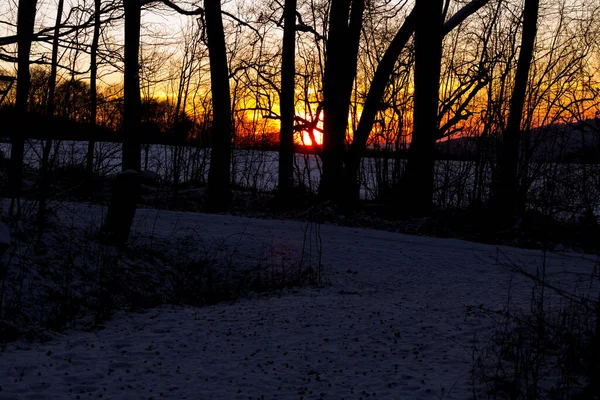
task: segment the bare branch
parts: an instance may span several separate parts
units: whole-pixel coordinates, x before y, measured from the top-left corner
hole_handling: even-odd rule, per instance
[[[142,0],[142,6],[158,2],[164,4],[178,13],[184,15],[192,16],[203,15],[204,13],[204,9],[200,7],[194,10],[186,10],[174,3],[169,0]]]
[[[476,12],[481,8],[487,4],[490,0],[473,0],[458,11],[447,21],[443,24],[443,33],[447,34],[463,22],[468,17]]]

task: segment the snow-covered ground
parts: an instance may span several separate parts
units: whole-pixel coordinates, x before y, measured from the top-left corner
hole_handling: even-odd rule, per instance
[[[0,399],[60,399],[67,398],[146,399],[150,398],[193,399],[357,399],[361,398],[398,399],[467,399],[482,388],[477,381],[473,384],[471,373],[474,340],[485,340],[493,327],[491,320],[471,311],[479,307],[502,308],[506,303],[510,286],[513,300],[528,305],[531,283],[509,271],[504,262],[509,259],[533,271],[543,262],[542,252],[485,245],[456,240],[411,236],[375,230],[323,225],[320,232],[322,240],[322,259],[330,286],[285,291],[203,308],[165,306],[140,313],[117,313],[101,330],[89,332],[72,331],[57,335],[48,343],[11,342],[0,356]],[[135,230],[174,239],[193,230],[203,244],[238,235],[236,251],[251,258],[262,242],[293,254],[301,254],[307,225],[299,221],[254,219],[231,216],[138,210]],[[571,253],[548,254],[549,280],[564,288],[582,287],[594,266],[595,258]],[[83,219],[99,214],[99,208],[79,208]],[[580,273],[581,282],[572,274],[565,275],[565,271]]]

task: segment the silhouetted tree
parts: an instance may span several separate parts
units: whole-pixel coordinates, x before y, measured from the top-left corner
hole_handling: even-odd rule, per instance
[[[381,60],[378,64],[370,85],[357,128],[345,159],[346,201],[352,201],[358,197],[358,186],[357,177],[361,159],[367,146],[367,142],[380,107],[382,98],[398,59],[415,30],[417,23],[416,9],[413,9],[407,16],[387,48]],[[489,0],[474,0],[463,7],[444,23],[442,30],[444,36],[489,2]],[[425,22],[426,27],[429,22]]]
[[[177,95],[169,129],[176,143],[183,144],[187,141],[191,128],[194,124],[186,113],[186,109],[192,76],[198,73],[199,48],[202,44],[202,37],[201,32],[204,26],[195,20],[192,20],[188,27],[188,31],[184,38],[184,48],[183,57],[179,61],[178,66],[179,70],[177,82]],[[173,167],[172,174],[174,191],[178,189],[181,176],[184,157],[184,150],[182,146],[177,145],[172,148],[172,159]]]
[[[97,122],[98,96],[97,84],[98,70],[98,52],[101,24],[101,10],[102,0],[94,0],[94,25],[92,41],[90,49],[90,124],[95,126]],[[93,175],[94,149],[95,145],[94,140],[90,139],[88,143],[86,162],[86,176],[88,187],[91,188]]]
[[[330,9],[326,59],[323,81],[323,103],[324,123],[323,146],[322,156],[323,162],[323,171],[319,191],[320,196],[324,199],[340,199],[343,177],[343,161],[346,148],[345,142],[349,111],[353,84],[356,73],[360,36],[365,4],[365,0],[332,0]]]
[[[361,158],[367,146],[367,142],[373,126],[377,113],[380,109],[380,105],[385,89],[388,84],[395,65],[401,53],[414,32],[416,24],[416,14],[414,9],[406,18],[402,26],[397,32],[378,65],[371,83],[363,108],[357,129],[354,133],[353,139],[345,159],[346,201],[355,201],[358,197],[358,174]]]
[[[435,143],[438,136],[438,116],[439,84],[442,54],[442,48],[443,0],[417,0],[415,8],[417,19],[415,33],[414,107],[413,126],[413,131],[406,170],[404,178],[406,184],[403,199],[407,200],[410,212],[418,214],[428,212],[433,204],[434,170]]]
[[[141,153],[140,140],[140,131],[139,127],[141,112],[141,100],[140,95],[139,76],[140,70],[139,59],[141,4],[140,0],[124,0],[125,26],[124,45],[124,88],[123,143],[123,171],[128,170],[140,171],[140,157]]]
[[[539,7],[539,0],[525,0],[523,12],[523,24],[521,42],[510,106],[507,124],[502,136],[502,150],[497,173],[497,180],[494,184],[494,191],[491,206],[496,215],[502,218],[517,215],[519,206],[518,168],[519,158],[519,145],[521,138],[521,124],[529,73],[533,56],[534,45],[536,37]]]
[[[55,110],[55,98],[58,63],[59,34],[64,5],[64,0],[58,0],[57,10],[51,60],[51,67],[48,85],[48,98],[46,114],[50,117],[54,116]],[[39,198],[37,218],[38,225],[41,229],[37,240],[41,240],[42,229],[44,222],[46,203],[50,185],[48,173],[49,171],[49,159],[52,146],[52,140],[48,138],[44,143],[41,164],[39,174],[39,187],[40,191]]]
[[[206,32],[210,63],[213,116],[211,146],[211,157],[208,184],[209,207],[214,210],[222,210],[227,208],[229,204],[229,183],[230,175],[232,126],[230,92],[227,57],[220,0],[205,0],[204,4],[206,27]]]
[[[34,28],[37,0],[19,0],[17,28],[18,58],[16,107],[17,113],[21,114],[22,119],[27,111],[27,102],[31,78],[29,69],[30,65],[30,60],[29,60]],[[21,132],[13,132],[11,138],[11,156],[10,165],[9,188],[11,195],[10,214],[13,214],[15,203],[19,200],[22,182],[22,169],[24,150],[24,138]],[[17,205],[17,215],[20,215],[20,207]]]
[[[113,181],[113,189],[111,202],[103,229],[109,242],[118,245],[124,244],[128,239],[140,194],[141,183],[139,174],[141,165],[141,150],[139,136],[141,117],[141,103],[139,81],[139,56],[141,5],[140,0],[124,0],[125,29],[124,70],[123,148],[122,153],[122,171]]]
[[[295,50],[296,16],[296,0],[285,0],[284,11],[284,27],[282,57],[281,76],[281,94],[280,99],[281,119],[281,123],[279,143],[279,192],[282,202],[286,202],[289,198],[293,185],[293,171],[294,145],[293,141],[294,131],[294,122],[295,106],[294,102],[295,94]]]

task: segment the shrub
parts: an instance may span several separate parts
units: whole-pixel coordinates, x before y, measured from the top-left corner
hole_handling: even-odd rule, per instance
[[[544,265],[534,275],[513,263],[511,269],[534,283],[529,310],[523,311],[516,307],[510,298],[504,310],[485,310],[488,314],[498,316],[496,327],[488,344],[474,351],[474,380],[478,379],[487,386],[487,398],[532,399],[600,399],[600,323],[600,301],[593,293],[598,293],[598,269],[592,271],[588,294],[570,293],[547,282],[545,258]],[[559,299],[555,307],[549,299]]]

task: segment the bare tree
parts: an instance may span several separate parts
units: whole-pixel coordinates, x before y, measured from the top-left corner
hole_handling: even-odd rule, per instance
[[[533,55],[535,39],[536,39],[539,4],[539,0],[525,0],[523,12],[523,23],[521,45],[515,78],[515,83],[513,88],[507,125],[503,135],[502,153],[498,168],[498,176],[495,184],[491,207],[498,215],[513,216],[517,214],[519,201],[518,178],[519,146],[521,135],[521,125],[530,68]]]
[[[123,128],[124,132],[123,139],[123,170],[129,170],[140,171],[141,162],[140,159],[141,152],[139,127],[141,115],[140,80],[139,48],[140,44],[140,30],[141,4],[140,0],[124,0],[125,24],[124,77],[124,105]]]
[[[383,95],[397,60],[414,32],[417,25],[416,8],[408,14],[408,15],[387,48],[379,64],[371,81],[368,93],[363,108],[362,113],[345,161],[346,171],[345,175],[347,195],[346,199],[350,201],[358,196],[357,176],[361,158],[366,148],[367,142],[373,127],[377,113],[380,108]],[[473,0],[458,11],[442,25],[442,35],[446,35],[462,23],[470,16],[487,4],[490,0]],[[425,19],[425,28],[429,22]]]
[[[284,13],[284,29],[282,54],[280,107],[281,109],[281,125],[279,141],[279,192],[282,198],[283,203],[289,200],[290,194],[293,187],[293,171],[294,145],[293,138],[294,134],[295,96],[295,54],[296,48],[295,44],[296,22],[296,0],[285,0]]]
[[[141,0],[124,0],[125,29],[124,70],[123,148],[122,153],[122,168],[123,172],[116,177],[113,183],[113,189],[111,202],[103,229],[111,243],[122,245],[128,240],[140,194],[140,186],[141,150],[139,136],[139,131],[141,119],[141,104],[139,78],[139,60],[141,9]]]
[[[179,69],[176,91],[177,95],[170,130],[177,145],[172,148],[173,162],[173,189],[177,190],[182,173],[183,156],[184,150],[181,145],[185,143],[188,138],[188,131],[189,121],[186,109],[192,76],[198,72],[198,63],[199,53],[198,49],[201,44],[201,33],[202,25],[197,21],[192,19],[184,38],[184,47],[183,56],[178,67]]]
[[[378,64],[369,89],[363,108],[362,113],[345,161],[346,170],[345,172],[347,201],[352,201],[358,197],[358,185],[357,176],[361,158],[367,146],[367,142],[371,133],[377,114],[380,109],[380,104],[394,67],[402,51],[413,34],[416,26],[416,13],[414,9],[405,19],[402,25],[387,48],[382,58]]]
[[[346,149],[345,141],[352,89],[356,72],[359,44],[365,4],[365,0],[332,0],[329,19],[326,60],[323,82],[323,98],[324,128],[322,157],[323,161],[323,172],[319,189],[320,196],[324,199],[340,198],[343,179],[343,160]]]
[[[16,110],[22,119],[27,111],[27,102],[30,85],[30,54],[35,20],[37,0],[20,0],[18,10],[17,32],[18,54],[17,92],[16,101]],[[24,150],[24,136],[13,132],[11,139],[11,153],[9,183],[9,187],[11,195],[11,201],[9,213],[12,215],[14,211],[15,201],[19,200],[22,182],[22,169]],[[20,215],[20,207],[17,205],[17,215]]]
[[[210,208],[214,210],[226,209],[229,204],[229,182],[230,176],[232,125],[229,79],[227,57],[220,0],[204,0],[205,12],[206,31],[210,62],[213,115],[211,146],[211,158],[209,175],[208,179],[209,203]]]
[[[97,84],[98,72],[98,51],[101,28],[101,12],[102,0],[94,0],[94,25],[92,41],[90,49],[90,122],[92,126],[96,126],[97,122],[98,96]],[[95,143],[93,139],[90,139],[88,143],[86,162],[86,177],[88,186],[91,192],[93,176],[93,168]]]
[[[428,212],[433,204],[435,142],[438,136],[438,114],[439,86],[442,51],[443,0],[430,1],[418,0],[415,7],[416,11],[417,23],[415,31],[415,54],[414,124],[413,132],[405,174],[406,192],[403,198],[407,199],[410,212],[419,214]]]
[[[55,108],[55,97],[58,62],[59,38],[61,21],[64,7],[64,0],[59,0],[57,10],[55,28],[52,49],[51,67],[48,85],[48,100],[46,114],[50,117],[54,116]],[[49,189],[49,160],[52,147],[52,140],[48,137],[44,143],[41,163],[39,175],[39,187],[40,189],[37,218],[40,229],[40,234],[37,239],[41,240],[41,233],[44,222],[46,205]]]

